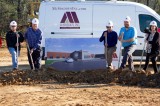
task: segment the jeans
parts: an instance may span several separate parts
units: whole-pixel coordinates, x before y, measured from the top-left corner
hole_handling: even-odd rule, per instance
[[[126,65],[127,59],[128,61],[129,69],[132,71],[134,71],[134,67],[132,54],[135,50],[136,49],[136,45],[130,45],[126,47],[124,47],[124,54],[121,65],[121,68],[124,68]]]
[[[112,56],[115,51],[116,51],[116,46],[112,47],[108,47],[110,48],[105,47],[105,54],[106,60],[108,64],[108,66],[111,66],[112,60]]]
[[[31,69],[33,69],[33,64],[34,66],[35,69],[40,69],[41,67],[41,61],[42,53],[42,49],[38,49],[34,50],[32,54],[31,53],[31,58],[29,52],[28,50],[28,59]],[[32,63],[31,59],[32,57],[33,62],[34,63]],[[31,47],[30,50],[32,49]]]
[[[17,50],[16,52],[15,48],[9,47],[8,49],[12,57],[12,67],[14,68],[18,68],[18,64],[17,55]]]
[[[152,62],[152,65],[155,73],[158,72],[158,69],[157,69],[156,58],[157,56],[151,57],[151,54],[149,53],[146,54],[146,60],[145,60],[145,65],[143,69],[146,71],[147,68],[149,63],[150,58]],[[151,57],[151,58],[150,57]]]

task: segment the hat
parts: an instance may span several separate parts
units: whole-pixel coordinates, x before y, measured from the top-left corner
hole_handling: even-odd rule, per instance
[[[150,26],[156,26],[157,28],[157,22],[155,21],[151,21],[150,24]]]
[[[36,18],[35,17],[32,21],[32,24],[39,24],[39,20]]]
[[[124,21],[130,22],[131,20],[132,19],[128,16],[127,16]]]
[[[17,22],[15,21],[11,21],[10,26],[17,26]]]
[[[111,21],[107,21],[109,22],[105,25],[110,27],[113,26],[113,22]]]

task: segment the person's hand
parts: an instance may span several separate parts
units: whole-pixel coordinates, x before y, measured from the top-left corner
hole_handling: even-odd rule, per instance
[[[31,49],[30,52],[31,55],[33,53],[33,49]]]
[[[118,40],[121,41],[122,37],[120,36],[119,35]]]
[[[127,42],[125,40],[121,40],[121,42]]]
[[[18,47],[19,45],[19,43],[15,43],[17,44],[14,46]]]
[[[109,46],[107,45],[109,44],[105,43],[105,47]]]
[[[119,37],[118,40],[122,42],[123,42],[123,39],[122,38],[124,34],[124,32],[122,32]]]
[[[121,35],[122,37],[124,34],[124,32],[122,32]]]
[[[19,34],[15,34],[17,35],[15,36],[19,38],[21,36]]]
[[[106,33],[105,31],[104,36],[107,37],[107,32]]]

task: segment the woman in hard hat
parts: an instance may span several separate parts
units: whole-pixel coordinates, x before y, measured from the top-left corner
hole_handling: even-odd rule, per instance
[[[146,58],[144,67],[142,71],[142,72],[146,72],[147,66],[148,68],[149,60],[151,59],[152,64],[154,71],[154,73],[157,73],[158,71],[157,69],[156,58],[159,54],[159,34],[157,30],[157,25],[156,21],[152,21],[150,22],[150,26],[149,30],[150,28],[150,33],[146,35],[145,43],[147,43],[146,50]]]
[[[109,69],[113,69],[112,62],[112,56],[115,51],[116,53],[116,45],[118,40],[118,36],[116,32],[114,31],[113,30],[113,22],[111,21],[109,21],[106,26],[106,28],[107,30],[102,33],[102,35],[99,40],[100,42],[104,41],[105,53],[106,63],[106,67]]]
[[[20,51],[21,44],[24,40],[24,38],[22,34],[23,33],[18,32],[17,29],[17,22],[16,21],[12,21],[10,24],[10,30],[11,31],[7,32],[6,37],[6,41],[8,49],[12,57],[12,64],[13,70],[17,70],[18,68],[18,60],[17,57],[18,59],[17,55],[17,51],[19,55]],[[18,46],[18,50],[17,48]]]

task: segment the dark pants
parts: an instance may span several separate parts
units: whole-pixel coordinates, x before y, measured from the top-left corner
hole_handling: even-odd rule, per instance
[[[35,69],[40,69],[41,67],[41,60],[42,50],[41,49],[38,49],[34,50],[32,54],[31,54],[33,62],[33,64],[32,63],[31,58],[29,52],[28,50],[28,59],[31,69],[33,69],[33,65],[34,65]],[[31,47],[30,50],[32,49]]]
[[[131,46],[124,47],[124,54],[121,65],[121,68],[124,68],[126,65],[127,59],[128,61],[129,69],[133,71],[134,71],[134,67],[132,54],[135,50],[136,49],[136,45],[129,45]]]
[[[150,58],[151,55],[152,54],[148,53],[146,55],[145,65],[143,69],[146,70],[148,66],[149,62],[149,61],[151,58],[152,66],[153,67],[155,74],[157,71],[157,65],[156,60],[156,56]]]

